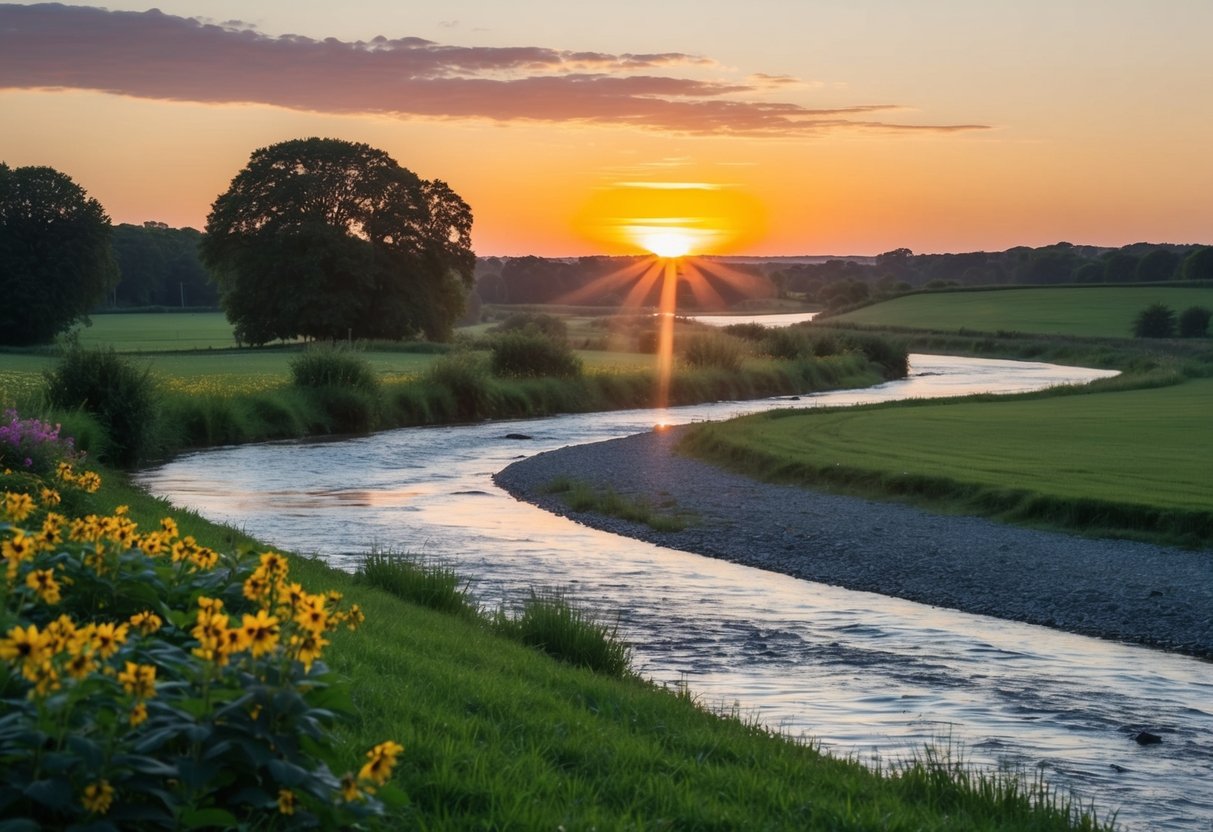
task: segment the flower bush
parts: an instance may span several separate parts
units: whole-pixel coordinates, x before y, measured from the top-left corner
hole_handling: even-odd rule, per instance
[[[0,823],[16,819],[57,828],[74,824],[168,829],[222,826],[354,828],[404,799],[387,783],[402,748],[390,740],[372,749],[357,772],[334,765],[329,730],[347,703],[321,658],[336,628],[355,628],[363,618],[357,605],[346,606],[338,593],[311,593],[290,579],[288,559],[276,552],[220,554],[181,534],[169,517],[152,530],[141,530],[121,506],[106,516],[67,517],[58,513],[59,490],[27,476],[24,490],[4,490],[0,504],[0,548],[6,589],[0,622]],[[77,473],[67,464],[58,471],[60,488],[97,489],[97,474]]]
[[[0,420],[0,470],[9,469],[40,475],[48,474],[62,461],[77,461],[81,455],[76,451],[72,437],[60,437],[60,424],[53,425],[35,418],[22,419],[15,409],[7,409]]]

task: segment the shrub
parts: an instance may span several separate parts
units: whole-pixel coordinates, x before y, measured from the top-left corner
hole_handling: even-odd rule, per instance
[[[514,331],[496,339],[492,349],[491,366],[494,375],[521,378],[528,377],[547,377],[574,378],[581,374],[582,368],[581,360],[566,343],[556,341],[551,338],[533,331]]]
[[[630,671],[630,647],[618,638],[617,629],[597,623],[586,613],[573,607],[563,592],[532,592],[519,613],[512,617],[500,609],[493,620],[494,629],[501,634],[526,645],[537,648],[567,663],[617,677],[626,676]]]
[[[1179,335],[1184,338],[1203,337],[1208,335],[1209,325],[1213,312],[1206,308],[1197,306],[1186,308],[1179,316]]]
[[[1140,312],[1135,320],[1133,332],[1136,338],[1166,338],[1171,337],[1175,334],[1176,318],[1174,311],[1160,303],[1155,303]]]
[[[380,387],[373,367],[361,356],[344,346],[312,345],[290,362],[290,371],[293,385],[309,388],[332,387],[350,388],[369,394],[376,394]]]
[[[880,336],[855,333],[848,333],[844,338],[845,346],[849,349],[859,351],[870,361],[880,366],[882,374],[886,379],[904,378],[908,373],[908,352],[904,344]]]
[[[475,352],[463,350],[451,353],[436,360],[427,369],[422,381],[445,390],[450,394],[454,417],[466,421],[476,419],[488,413],[492,397],[491,380],[485,356]]]
[[[65,409],[82,409],[96,416],[109,437],[104,460],[123,467],[130,467],[146,457],[154,438],[158,395],[148,368],[139,369],[118,355],[112,348],[93,350],[72,346],[64,353],[55,366],[46,372],[48,402],[53,407]]]
[[[693,334],[687,341],[683,353],[683,358],[691,367],[720,369],[734,371],[740,368],[747,354],[745,343],[736,338],[722,333]]]
[[[723,327],[721,331],[727,334],[753,342],[760,342],[764,340],[771,331],[771,329],[759,323],[748,322],[744,323],[731,324]]]
[[[491,331],[499,333],[522,332],[531,332],[541,335],[558,342],[568,342],[568,328],[566,322],[552,314],[519,312],[510,315],[505,320],[493,327]]]
[[[0,503],[0,538],[7,563],[8,598],[0,616],[0,760],[4,760],[0,826],[19,828],[271,828],[289,819],[290,825],[348,828],[402,798],[385,784],[402,747],[392,742],[376,745],[359,771],[334,776],[331,728],[345,696],[320,658],[338,626],[357,626],[362,616],[356,606],[344,609],[335,593],[310,593],[289,580],[289,562],[276,552],[221,554],[180,536],[171,518],[144,532],[119,509],[111,515],[70,519],[56,513],[57,493],[49,488],[37,500],[6,490]],[[96,488],[100,478],[62,468],[59,475],[64,486]]]
[[[810,356],[814,354],[814,344],[808,333],[802,328],[789,328],[770,329],[761,344],[762,352],[776,359],[791,360]]]

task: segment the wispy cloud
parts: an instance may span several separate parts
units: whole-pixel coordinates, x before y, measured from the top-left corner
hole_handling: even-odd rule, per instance
[[[632,54],[571,51],[540,47],[464,47],[410,37],[352,42],[290,35],[270,36],[235,21],[219,24],[169,15],[156,10],[138,13],[51,4],[24,5],[0,5],[0,89],[84,89],[142,98],[209,103],[257,103],[318,112],[383,114],[396,116],[606,124],[688,134],[772,136],[804,135],[841,129],[922,132],[948,132],[983,129],[979,124],[924,124],[885,120],[902,106],[878,104],[816,109],[797,104],[757,100],[758,94],[797,83],[794,79],[757,73],[742,82],[689,76],[720,67],[709,58],[679,52]]]

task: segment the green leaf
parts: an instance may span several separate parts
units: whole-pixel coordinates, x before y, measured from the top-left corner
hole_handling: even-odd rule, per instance
[[[0,821],[0,832],[39,832],[41,826],[37,823],[28,819],[11,819],[13,820]]]
[[[24,789],[25,795],[31,800],[53,808],[57,808],[73,803],[73,795],[69,780],[56,778],[39,780],[32,783]]]
[[[289,787],[296,786],[307,779],[309,774],[306,770],[297,765],[281,760],[272,760],[266,768],[275,781],[281,785]]]
[[[192,758],[178,758],[177,766],[181,782],[187,789],[200,790],[210,783],[219,772],[219,767],[213,763],[193,760]]]
[[[237,826],[237,819],[233,814],[225,810],[217,808],[207,808],[203,809],[195,809],[184,812],[179,819],[183,828],[194,829],[210,827],[231,828]]]

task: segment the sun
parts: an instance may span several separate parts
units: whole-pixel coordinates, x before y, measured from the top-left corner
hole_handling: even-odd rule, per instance
[[[688,229],[666,228],[649,228],[639,227],[631,231],[636,243],[660,258],[671,259],[681,258],[695,251],[696,243],[695,236]]]

